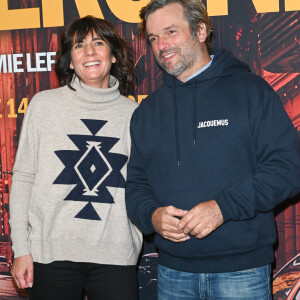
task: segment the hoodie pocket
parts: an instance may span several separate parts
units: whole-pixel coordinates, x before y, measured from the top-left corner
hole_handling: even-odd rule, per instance
[[[259,215],[254,219],[242,221],[229,221],[225,223],[209,235],[202,239],[198,239],[193,236],[192,235],[190,240],[180,243],[175,243],[167,240],[158,235],[155,238],[155,243],[158,248],[171,255],[187,257],[194,256],[217,255],[223,253],[245,252],[255,248],[259,245],[259,228],[265,225],[261,222],[273,223],[269,214],[265,214],[264,221]],[[221,192],[222,188],[217,188],[213,189],[208,189],[170,192],[161,194],[160,199],[162,206],[172,205],[178,208],[189,210],[190,209],[199,203],[213,199]],[[270,242],[270,237],[266,239]]]

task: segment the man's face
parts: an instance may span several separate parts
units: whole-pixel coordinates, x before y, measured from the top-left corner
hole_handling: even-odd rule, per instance
[[[191,36],[189,25],[184,18],[182,6],[177,3],[173,3],[155,11],[148,16],[146,24],[146,29],[154,54],[159,65],[165,69],[170,74],[176,77],[180,80],[184,82],[188,77],[196,72],[204,66],[208,61],[206,56],[208,56],[205,44],[206,32],[205,26],[202,23],[195,37]]]

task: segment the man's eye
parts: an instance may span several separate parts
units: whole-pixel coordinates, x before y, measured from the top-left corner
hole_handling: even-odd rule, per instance
[[[158,39],[156,37],[152,37],[150,38],[149,39],[150,43],[152,43]]]
[[[175,30],[170,30],[169,33],[172,34],[176,32]]]
[[[99,46],[103,45],[103,42],[102,41],[99,41],[95,42],[96,47],[97,46]]]

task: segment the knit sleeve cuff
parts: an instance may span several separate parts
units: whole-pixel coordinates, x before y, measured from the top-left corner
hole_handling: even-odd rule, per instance
[[[14,253],[14,258],[20,257],[25,255],[30,254],[30,250],[28,245],[28,241],[24,241],[18,240],[18,242],[16,243],[12,243],[12,249]]]
[[[11,234],[12,248],[14,252],[15,257],[19,257],[30,253],[28,239],[29,241],[28,217],[29,201],[31,193],[32,187],[32,178],[27,176],[22,176],[22,173],[14,173],[11,190],[10,197],[10,217],[9,222],[11,230]]]
[[[150,207],[145,210],[143,215],[144,217],[140,219],[140,221],[142,225],[143,229],[143,233],[147,235],[156,232],[156,231],[153,225],[152,220],[152,216],[154,212],[159,206],[158,204],[156,205],[152,204]]]
[[[215,198],[215,200],[219,206],[220,209],[222,213],[224,222],[231,220],[235,220],[234,213],[232,206],[229,199],[228,199],[224,193],[222,193]]]

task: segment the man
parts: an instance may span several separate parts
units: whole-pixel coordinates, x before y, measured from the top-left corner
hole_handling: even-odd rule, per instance
[[[146,234],[156,232],[155,244],[159,251],[158,284],[158,298],[166,300],[197,299],[211,299],[216,300],[237,299],[260,300],[271,299],[270,266],[274,258],[273,245],[276,240],[276,230],[272,209],[283,200],[298,193],[300,189],[300,158],[298,137],[277,96],[264,80],[250,73],[247,66],[233,57],[228,51],[218,51],[211,58],[208,51],[211,33],[211,25],[204,5],[198,0],[152,0],[140,13],[145,34],[151,44],[156,60],[163,69],[163,85],[142,102],[132,116],[131,131],[133,145],[128,170],[128,179],[126,196],[128,214],[132,221]]]

